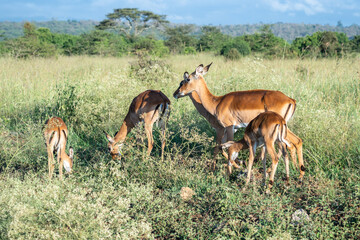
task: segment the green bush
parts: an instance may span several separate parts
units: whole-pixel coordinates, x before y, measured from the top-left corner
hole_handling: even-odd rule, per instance
[[[196,54],[196,49],[193,47],[185,47],[184,50],[184,54],[188,55],[192,55]]]
[[[240,59],[241,55],[237,49],[235,48],[231,48],[231,49],[224,54],[224,55],[227,59],[234,60]]]
[[[140,51],[150,53],[148,54],[153,55],[159,57],[163,57],[169,54],[169,48],[165,46],[163,41],[150,38],[138,38],[133,45],[133,50],[135,53]]]
[[[220,52],[221,55],[223,55],[228,58],[229,54],[233,55],[234,59],[235,59],[238,57],[236,56],[238,53],[240,58],[240,55],[243,56],[249,55],[251,51],[248,43],[243,40],[239,38],[235,38],[226,43],[223,47]],[[229,52],[232,51],[232,53]]]
[[[146,86],[151,86],[155,82],[160,82],[164,79],[166,79],[174,77],[174,73],[171,70],[169,65],[155,56],[148,55],[148,53],[140,51],[141,52],[137,52],[137,60],[130,63],[130,67],[129,76],[132,78],[139,80],[149,85]]]

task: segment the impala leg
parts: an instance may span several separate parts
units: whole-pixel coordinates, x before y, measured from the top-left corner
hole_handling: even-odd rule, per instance
[[[291,142],[289,147],[288,145],[287,148],[290,152],[290,156],[292,160],[293,164],[294,165],[296,169],[298,169],[298,165],[296,157],[297,151],[297,150],[294,144],[292,143]]]
[[[270,191],[273,186],[274,182],[274,176],[277,168],[278,162],[278,157],[275,151],[273,142],[269,141],[266,141],[266,145],[267,151],[269,154],[272,160],[272,169],[269,180],[269,189]]]
[[[302,147],[302,139],[297,136],[292,132],[288,129],[287,135],[286,139],[293,144],[296,149],[298,157],[300,174],[299,179],[301,182],[305,173],[305,169],[304,165]],[[294,155],[295,155],[295,153],[291,153]],[[295,161],[294,159],[293,161]]]
[[[161,160],[165,159],[164,158],[164,150],[166,142],[166,135],[165,137],[166,132],[166,128],[165,126],[163,130],[162,128],[162,137],[161,152]]]
[[[226,135],[225,137],[227,138],[226,141],[233,141],[234,137],[234,130],[232,126],[228,127],[226,127],[225,130]],[[228,168],[228,172],[229,170],[231,174],[232,168],[232,166],[229,161]],[[226,158],[229,159],[231,158],[233,154],[232,153],[231,155],[229,150],[229,156]],[[235,159],[230,159],[233,161],[237,160],[236,159],[236,156]],[[221,141],[222,139],[222,135],[220,140]],[[225,156],[224,153],[223,155]],[[236,155],[237,157],[237,154]]]
[[[266,180],[267,171],[266,168],[266,148],[264,145],[261,150],[261,157],[263,165],[263,186],[265,186]]]
[[[161,160],[165,159],[164,158],[164,150],[166,142],[166,132],[167,124],[169,119],[170,113],[170,107],[171,106],[167,105],[166,104],[167,108],[165,111],[166,118],[163,122],[163,124],[161,124],[162,134],[162,147],[161,145],[162,150],[161,155]]]
[[[148,146],[147,155],[151,155],[150,154],[153,148],[153,143],[154,143],[153,139],[152,128],[152,124],[149,124],[145,123],[145,129],[148,141]]]
[[[221,144],[227,142],[227,134],[225,130],[224,129],[225,132],[221,140]],[[228,155],[224,149],[222,149],[222,155],[226,158],[224,159],[228,159]]]
[[[213,161],[212,166],[212,170],[215,171],[216,163],[216,158],[220,149],[219,147],[222,141],[223,136],[224,138],[224,133],[225,129],[223,128],[220,128],[216,129],[216,145],[214,149]],[[223,150],[222,150],[223,152],[225,151]]]
[[[62,151],[64,150],[60,149],[59,150],[57,154],[57,160],[59,164],[59,177],[61,181],[63,178],[63,158],[61,158],[62,154]]]
[[[54,160],[55,162],[54,157],[54,155],[50,148],[48,146],[47,150],[48,154],[48,165],[49,179],[53,178],[52,177],[55,165]]]
[[[249,184],[251,177],[252,166],[253,164],[254,158],[254,154],[256,151],[256,143],[252,144],[247,144],[250,146],[249,149],[249,155],[248,168],[246,184],[247,185]]]
[[[235,157],[234,150],[231,146],[229,149],[229,156],[228,154],[229,159],[228,164],[226,166],[226,171],[229,176],[231,175],[232,171],[232,169],[231,160],[235,160],[233,159],[234,155]]]
[[[288,154],[286,150],[286,144],[282,143],[281,144],[281,148],[278,150],[281,151],[285,161],[286,177],[286,184],[289,185],[289,159]]]

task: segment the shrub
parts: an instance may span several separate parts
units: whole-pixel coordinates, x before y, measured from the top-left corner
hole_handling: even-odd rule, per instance
[[[130,62],[130,67],[129,76],[131,77],[150,84],[154,82],[162,81],[160,79],[172,78],[174,75],[170,68],[170,66],[163,61],[154,56],[149,55],[145,52],[139,51],[141,52],[137,52],[137,60],[131,63]]]
[[[196,53],[196,49],[193,47],[185,47],[184,50],[184,54],[189,55],[197,54]]]
[[[224,45],[220,52],[220,54],[226,57],[228,56],[230,51],[232,51],[231,55],[234,55],[231,57],[236,57],[236,54],[238,54],[239,55],[238,59],[240,56],[240,55],[243,56],[249,55],[251,51],[249,46],[247,42],[238,38],[234,38],[236,39],[233,39]],[[236,49],[236,52],[235,51]]]
[[[224,54],[224,56],[228,59],[232,60],[236,60],[240,58],[241,56],[239,52],[236,48],[231,48],[229,51]]]
[[[133,50],[135,53],[140,51],[148,53],[148,54],[156,56],[161,57],[165,56],[169,54],[169,48],[165,46],[163,41],[150,38],[140,38],[134,43],[133,48]]]

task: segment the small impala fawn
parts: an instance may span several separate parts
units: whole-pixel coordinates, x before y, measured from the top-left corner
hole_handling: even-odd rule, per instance
[[[104,131],[106,137],[109,141],[108,146],[109,151],[113,160],[120,158],[121,154],[121,148],[126,137],[129,132],[140,122],[144,122],[145,126],[145,131],[147,136],[148,142],[148,147],[147,154],[150,155],[154,143],[152,131],[153,125],[159,119],[159,125],[162,130],[162,144],[161,159],[163,159],[165,143],[165,135],[166,125],[168,118],[170,114],[170,101],[165,94],[158,90],[146,90],[135,97],[130,105],[129,110],[124,120],[120,129],[113,138],[109,134]]]
[[[59,176],[62,180],[63,171],[63,167],[68,173],[72,173],[73,160],[74,152],[72,147],[69,148],[69,156],[65,152],[68,135],[68,130],[66,125],[62,119],[58,117],[52,117],[46,121],[43,130],[44,137],[48,155],[48,163],[49,177],[51,180],[54,170],[55,166],[54,153],[56,153],[57,157],[57,162],[59,165]]]
[[[229,158],[228,170],[231,174],[231,166],[238,168],[240,167],[233,161],[237,158],[239,151],[249,148],[249,155],[248,170],[246,184],[250,183],[251,171],[254,159],[256,148],[263,145],[265,150],[261,157],[263,164],[264,175],[263,178],[263,183],[265,183],[266,175],[266,163],[265,152],[267,151],[271,157],[272,161],[271,172],[269,182],[269,189],[272,188],[274,181],[274,177],[277,167],[279,157],[276,153],[274,146],[275,142],[279,142],[279,148],[285,160],[285,164],[287,180],[287,184],[289,180],[289,159],[287,154],[286,147],[290,145],[288,134],[288,130],[285,119],[275,112],[268,111],[260,114],[250,122],[248,126],[246,127],[243,139],[236,142],[230,141],[221,145],[229,150],[228,154]]]

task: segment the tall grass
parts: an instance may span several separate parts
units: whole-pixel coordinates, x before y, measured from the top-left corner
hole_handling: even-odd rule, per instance
[[[288,60],[267,60],[249,57],[234,61],[226,61],[222,58],[204,54],[187,56],[172,56],[165,60],[167,69],[166,75],[153,69],[146,82],[129,73],[131,63],[137,60],[130,58],[64,57],[49,59],[16,60],[8,58],[0,58],[0,239],[47,239],[51,238],[74,239],[103,238],[107,239],[172,238],[261,238],[265,239],[296,238],[324,239],[335,238],[359,238],[360,168],[360,123],[359,119],[360,93],[360,61],[354,59]],[[219,156],[216,172],[211,172],[208,166],[211,160],[215,132],[197,112],[188,98],[173,100],[172,95],[181,80],[184,71],[192,72],[201,63],[206,64],[214,62],[205,78],[211,92],[219,96],[231,91],[254,89],[267,89],[280,90],[297,101],[296,113],[289,125],[290,129],[303,139],[306,173],[303,185],[296,183],[298,173],[296,169],[291,169],[291,186],[284,187],[284,163],[280,163],[272,195],[264,194],[259,181],[261,164],[254,165],[255,182],[243,192],[244,179],[236,177],[236,172],[228,178],[223,175],[223,160]],[[147,157],[144,131],[140,126],[130,133],[125,144],[123,162],[110,161],[103,130],[113,133],[118,130],[133,97],[147,89],[160,89],[172,100],[172,111],[168,125],[166,153],[164,162],[160,160],[160,138],[157,129],[155,133],[155,146],[151,156]],[[55,115],[62,117],[68,125],[70,135],[67,147],[73,146],[75,150],[74,174],[61,181],[55,179],[51,182],[47,180],[47,157],[41,130],[46,119]],[[292,212],[300,208],[306,211],[311,220],[303,224],[294,224],[291,219]],[[185,186],[192,188],[196,193],[190,201],[180,200],[180,189]],[[248,156],[248,152],[239,154],[245,160]],[[242,131],[235,138],[242,137]]]

